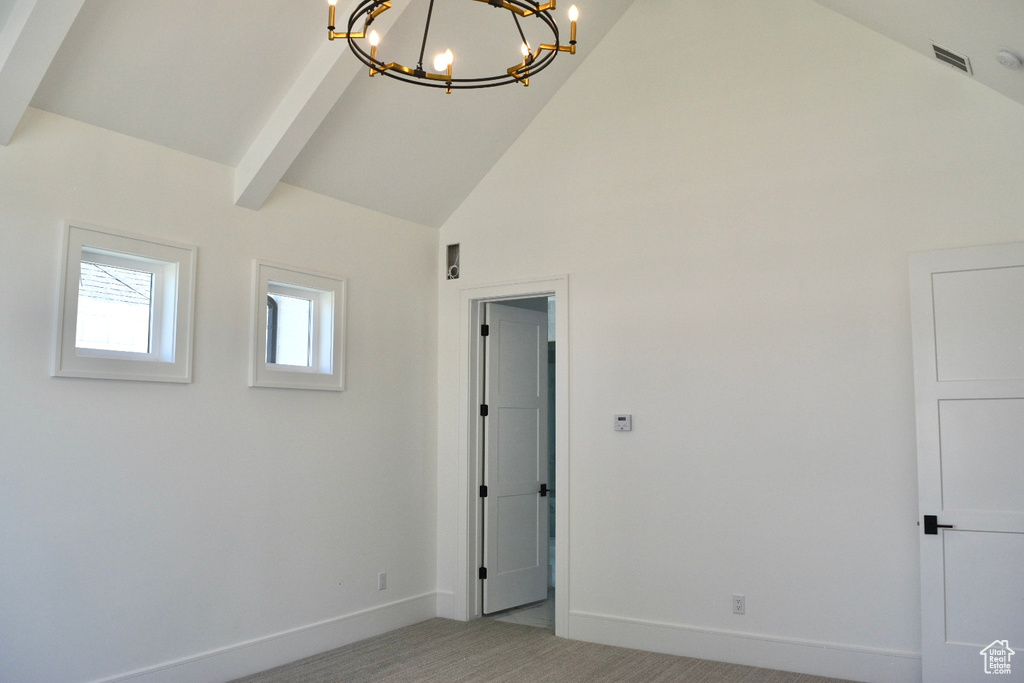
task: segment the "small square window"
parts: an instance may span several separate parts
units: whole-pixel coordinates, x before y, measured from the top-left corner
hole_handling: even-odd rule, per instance
[[[191,380],[191,334],[196,248],[65,222],[63,233],[64,252],[58,326],[58,339],[54,375],[61,376],[156,381],[187,382]]]
[[[339,391],[343,389],[343,361],[345,280],[338,277],[257,261],[254,261],[254,292],[252,362],[250,386],[317,389]]]

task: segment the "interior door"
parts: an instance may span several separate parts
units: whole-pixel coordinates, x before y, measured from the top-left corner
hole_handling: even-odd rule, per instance
[[[485,398],[483,480],[486,491],[483,508],[484,546],[483,612],[487,614],[547,598],[549,503],[546,494],[548,479],[547,446],[547,312],[490,303],[484,308],[488,331],[484,345],[484,393]]]
[[[1024,681],[1024,243],[914,254],[911,258],[911,290],[918,444],[923,680],[927,683],[991,680],[990,673],[999,673],[1002,681]]]

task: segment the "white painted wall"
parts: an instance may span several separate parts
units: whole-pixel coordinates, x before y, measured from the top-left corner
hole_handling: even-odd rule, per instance
[[[142,680],[225,680],[431,616],[435,613],[436,304],[437,232],[282,184],[259,213],[232,206],[232,169],[32,109],[10,145],[0,148],[0,292],[0,578],[0,680],[14,683],[104,680],[142,669]],[[64,217],[198,245],[194,383],[185,385],[50,378],[59,264],[59,223]],[[348,381],[343,393],[248,388],[251,260],[258,257],[348,277]],[[388,571],[388,590],[375,590],[378,571]]]
[[[569,340],[559,346],[570,362],[570,637],[863,680],[914,680],[920,677],[916,467],[907,266],[909,251],[1024,240],[1024,110],[1017,104],[808,0],[639,0],[442,229],[440,244],[461,243],[461,280],[439,280],[439,360],[438,583],[441,614],[457,615],[459,472],[459,289],[567,273],[570,279]],[[612,432],[614,413],[633,413],[632,433]],[[731,614],[731,594],[746,594],[746,616]]]

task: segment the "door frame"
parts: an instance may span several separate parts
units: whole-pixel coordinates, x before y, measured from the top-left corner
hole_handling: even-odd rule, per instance
[[[459,506],[458,531],[458,573],[455,600],[456,614],[462,614],[468,620],[482,617],[482,602],[477,573],[482,556],[482,515],[479,503],[481,441],[479,412],[483,354],[483,340],[479,332],[485,303],[527,298],[554,297],[556,302],[555,417],[556,500],[555,631],[557,636],[569,638],[570,562],[569,512],[570,484],[569,378],[569,286],[568,275],[472,287],[460,290],[459,343],[460,388],[459,433],[459,490],[465,495],[464,504]]]

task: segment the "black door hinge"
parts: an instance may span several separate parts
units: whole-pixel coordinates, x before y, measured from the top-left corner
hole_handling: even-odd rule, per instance
[[[483,417],[487,417],[489,413],[488,405],[483,403],[480,407],[480,415]]]
[[[487,577],[487,571],[486,567],[480,567],[478,573],[479,579],[486,579]]]
[[[485,337],[489,336],[489,325],[485,324],[481,324],[481,336]]]
[[[541,483],[540,488],[539,494],[542,498],[547,496],[549,491],[548,487],[546,483]]]
[[[479,494],[481,498],[486,498],[488,495],[488,487],[485,485],[481,485],[479,490]]]

